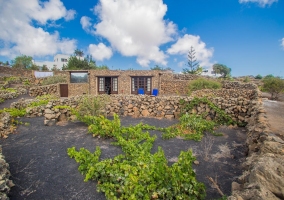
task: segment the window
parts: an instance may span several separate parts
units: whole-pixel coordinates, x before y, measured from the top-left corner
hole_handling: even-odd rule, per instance
[[[70,72],[70,82],[73,83],[88,83],[88,72]]]
[[[67,62],[67,59],[63,58],[61,58],[61,62]]]
[[[152,78],[150,77],[132,77],[131,80],[131,88],[132,94],[138,94],[138,89],[142,88],[144,91],[144,93],[150,95],[151,93],[152,85],[151,87],[151,82]]]

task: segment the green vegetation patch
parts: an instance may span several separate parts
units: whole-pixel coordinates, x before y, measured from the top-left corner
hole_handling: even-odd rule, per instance
[[[189,90],[190,92],[198,90],[207,89],[220,89],[222,87],[221,83],[215,80],[209,80],[204,78],[200,78],[192,81],[190,81],[189,88]]]
[[[67,150],[69,156],[75,159],[80,165],[78,169],[81,173],[85,175],[85,181],[94,180],[98,180],[97,190],[105,193],[107,199],[198,199],[205,199],[205,188],[204,184],[197,181],[192,167],[192,163],[195,159],[191,150],[185,152],[181,152],[179,156],[178,161],[169,167],[163,151],[159,146],[157,153],[152,154],[150,151],[157,136],[151,136],[146,130],[155,128],[147,125],[139,124],[135,126],[125,127],[121,127],[119,117],[114,114],[114,120],[111,121],[102,116],[93,118],[96,120],[90,120],[89,132],[95,136],[112,137],[116,140],[113,144],[120,146],[124,153],[112,159],[100,160],[101,150],[98,146],[95,152],[91,153],[87,150],[82,148],[78,151],[73,147]],[[91,124],[91,121],[95,121],[95,124]]]

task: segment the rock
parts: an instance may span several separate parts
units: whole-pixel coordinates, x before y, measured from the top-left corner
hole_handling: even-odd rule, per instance
[[[195,165],[199,165],[200,164],[199,161],[196,160],[193,162]]]
[[[165,115],[165,118],[168,119],[174,119],[174,115]]]
[[[149,110],[143,110],[141,113],[143,117],[147,117],[151,114],[147,111]]]
[[[231,189],[232,192],[237,190],[241,190],[241,185],[236,182],[232,182]]]

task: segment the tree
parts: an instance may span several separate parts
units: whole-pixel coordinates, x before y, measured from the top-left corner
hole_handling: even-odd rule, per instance
[[[49,71],[49,70],[46,65],[43,65],[42,70],[43,71]]]
[[[213,69],[215,73],[215,74],[219,74],[224,78],[229,77],[231,72],[231,68],[229,68],[225,65],[221,64],[216,63],[218,64],[214,64],[213,67]]]
[[[39,70],[39,66],[38,66],[34,64],[32,64],[32,66],[26,69],[33,70]]]
[[[198,61],[197,63],[197,60],[195,56],[195,50],[191,45],[191,47],[188,53],[188,65],[189,69],[187,68],[183,69],[183,73],[186,74],[201,74],[203,69],[202,70],[202,66],[201,68]]]
[[[149,69],[153,70],[165,70],[163,68],[157,65],[154,65],[156,66]]]
[[[259,73],[256,77],[255,75],[255,79],[262,79],[262,77]]]
[[[88,63],[87,59],[82,60],[78,58],[75,56],[71,56],[68,61],[66,65],[63,66],[62,70],[83,70],[94,69],[91,65],[90,67],[89,61]]]
[[[12,67],[14,68],[23,69],[27,69],[32,67],[33,64],[32,60],[34,59],[30,56],[22,55],[21,56],[17,56],[13,61],[12,59]]]
[[[78,49],[77,48],[74,52],[75,57],[76,56],[83,57],[84,55],[83,51],[82,51]]]
[[[273,99],[277,100],[279,95],[279,94],[284,92],[284,80],[279,77],[265,77],[263,80],[263,91],[265,91],[271,94],[271,99]]]

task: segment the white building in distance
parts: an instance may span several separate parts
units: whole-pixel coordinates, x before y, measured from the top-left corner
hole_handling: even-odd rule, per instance
[[[60,70],[62,70],[63,65],[66,64],[67,64],[68,60],[70,57],[70,55],[58,54],[57,53],[54,57],[54,61],[53,62],[51,61],[34,61],[34,64],[40,67],[46,66],[49,70],[51,70],[55,67]]]

